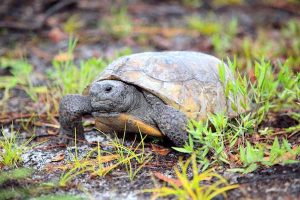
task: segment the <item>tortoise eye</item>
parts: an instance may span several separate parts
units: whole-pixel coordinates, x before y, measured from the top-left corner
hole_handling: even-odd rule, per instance
[[[105,88],[105,92],[107,92],[107,93],[111,91],[112,90],[112,86],[106,86]]]

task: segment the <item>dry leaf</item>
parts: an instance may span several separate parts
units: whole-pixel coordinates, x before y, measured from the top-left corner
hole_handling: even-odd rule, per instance
[[[95,159],[85,160],[91,163],[98,163],[100,161],[101,163],[105,163],[115,160],[119,158],[119,155],[118,154],[115,154],[111,155],[101,156],[99,160],[98,159],[98,158]]]
[[[166,182],[170,184],[174,184],[179,187],[183,185],[182,184],[178,179],[170,178],[159,172],[154,172],[154,174],[153,172],[154,176],[161,180]]]
[[[163,156],[165,156],[169,153],[170,153],[171,150],[167,148],[165,148],[155,144],[151,144],[152,149],[154,152]]]
[[[57,155],[53,158],[52,158],[51,162],[57,162],[61,161],[65,158],[65,154],[63,153],[61,153]]]
[[[45,123],[45,122],[38,121],[33,123],[35,126],[42,126],[49,127],[57,129],[61,128],[60,127],[60,125],[58,124]]]
[[[50,129],[47,130],[48,135],[58,135],[58,131],[54,131]]]

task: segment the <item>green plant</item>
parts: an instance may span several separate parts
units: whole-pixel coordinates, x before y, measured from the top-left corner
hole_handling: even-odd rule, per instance
[[[144,141],[145,137],[141,136],[141,140],[138,145],[134,147],[135,141],[128,147],[124,145],[125,137],[121,141],[116,137],[112,139],[110,144],[114,149],[113,153],[106,151],[101,150],[99,142],[96,148],[90,150],[83,156],[79,158],[78,153],[75,136],[75,152],[74,154],[70,152],[71,158],[72,160],[66,166],[66,171],[62,174],[58,183],[59,187],[65,187],[75,178],[85,173],[85,172],[90,173],[92,177],[97,176],[104,176],[113,170],[119,167],[124,167],[128,174],[130,180],[133,180],[138,173],[152,158],[149,154],[145,156]],[[90,158],[96,151],[97,155],[95,159]],[[50,183],[50,185],[54,186],[54,183]]]
[[[39,200],[58,199],[62,200],[77,199],[83,199],[85,198],[77,196],[71,195],[64,195],[46,194],[50,192],[42,184],[38,183],[32,183],[32,180],[28,180],[33,174],[35,170],[28,168],[18,168],[7,171],[0,172],[0,200],[19,199],[30,199]]]
[[[295,102],[299,102],[300,98],[300,76],[298,72],[297,76],[291,69],[292,59],[288,58],[285,63],[278,63],[280,70],[277,75],[278,89],[276,95],[276,97],[273,102],[274,102],[274,109],[275,111],[279,111],[283,109],[298,109],[296,108],[300,106]]]
[[[273,73],[274,73],[271,68],[270,62],[266,62],[262,59],[261,62],[255,64],[255,77],[256,81],[252,84],[251,83],[252,94],[251,92],[252,97],[249,98],[254,99],[256,106],[257,104],[257,109],[255,113],[254,114],[258,124],[262,122],[270,108],[273,106],[271,101],[274,97],[275,96],[278,83],[274,80],[274,76]]]
[[[144,190],[144,192],[149,192],[153,193],[153,199],[156,199],[160,197],[175,197],[182,200],[186,199],[199,200],[197,199],[205,200],[209,200],[214,198],[219,195],[223,194],[225,197],[225,192],[233,189],[238,188],[238,185],[229,185],[225,179],[221,176],[210,169],[199,174],[196,159],[196,155],[192,154],[191,158],[184,162],[181,159],[179,162],[179,168],[177,167],[174,168],[176,176],[178,182],[177,184],[169,182],[170,186],[156,187],[158,188]],[[205,180],[211,180],[212,178],[216,180],[211,184],[205,184]],[[188,171],[190,165],[192,172],[192,176],[190,179]]]
[[[3,165],[11,167],[18,166],[22,161],[22,155],[32,148],[28,146],[29,144],[32,140],[34,136],[26,140],[20,144],[18,143],[17,138],[17,132],[14,131],[13,125],[11,125],[10,133],[6,132],[2,127],[2,132],[3,138],[1,138],[0,143],[0,161]]]
[[[92,176],[104,176],[111,171],[120,165],[122,163],[115,163],[104,165],[104,163],[118,159],[119,155],[108,154],[110,155],[108,156],[103,156],[103,150],[101,150],[99,142],[97,144],[97,150],[96,148],[97,155],[95,164],[92,165],[90,169]]]
[[[228,22],[227,21],[223,22],[218,21],[215,16],[209,15],[211,16],[206,17],[206,19],[203,19],[199,16],[191,16],[186,18],[186,22],[189,29],[193,30],[205,36],[208,36],[215,51],[219,56],[224,57],[226,52],[232,47],[232,42],[238,32],[238,20],[234,18],[232,19]]]
[[[15,169],[7,171],[2,171],[0,174],[0,185],[1,185],[8,181],[13,180],[18,180],[26,178],[33,174],[33,170],[29,168],[18,168],[16,169]]]
[[[291,19],[293,20],[289,20],[285,26],[281,31],[282,40],[280,41],[281,47],[280,49],[282,54],[287,55],[287,57],[289,57],[293,67],[298,66],[300,63],[300,57],[299,59],[300,49],[300,25],[299,21],[295,20]]]
[[[55,82],[56,87],[60,90],[62,95],[73,93],[82,93],[88,84],[90,84],[96,77],[108,64],[110,60],[100,58],[96,59],[97,58],[91,58],[85,61],[81,61],[79,68],[74,62],[74,51],[77,43],[77,39],[71,38],[70,37],[67,51],[59,54],[52,62],[53,66],[55,70],[53,71],[49,71],[49,78]],[[128,48],[123,49],[125,50],[115,52],[115,56],[117,57],[129,54],[132,51]]]
[[[240,155],[240,161],[242,162],[243,168],[239,168],[231,169],[231,171],[247,173],[251,172],[257,169],[259,165],[270,166],[280,163],[289,163],[300,162],[296,160],[295,159],[298,154],[299,156],[300,151],[300,147],[299,146],[293,149],[291,147],[287,140],[283,139],[282,144],[280,146],[279,141],[277,137],[276,137],[270,149],[267,148],[265,144],[261,144],[259,143],[254,146],[252,146],[248,140],[245,147],[241,146],[240,145],[239,151],[240,149],[239,157]]]
[[[191,16],[186,19],[188,27],[193,30],[195,30],[200,33],[204,35],[211,35],[219,33],[221,30],[222,32],[222,28],[221,24],[218,23],[211,20],[212,21],[207,21],[203,20],[198,16]]]
[[[58,183],[58,186],[62,187],[66,187],[68,184],[78,176],[83,174],[83,173],[87,171],[87,169],[86,168],[80,169],[76,167],[74,167],[64,172],[61,176]]]
[[[237,79],[233,80],[227,76],[225,64],[219,65],[219,76],[224,88],[224,93],[232,110],[239,114],[236,118],[230,120],[225,113],[209,114],[207,120],[201,122],[191,121],[188,126],[189,140],[187,144],[181,148],[173,148],[176,150],[185,153],[196,153],[198,161],[204,170],[215,163],[221,163],[230,164],[229,155],[236,152],[236,147],[243,148],[243,144],[250,144],[247,140],[247,136],[256,133],[262,136],[271,136],[275,132],[271,129],[263,128],[259,127],[270,111],[277,112],[283,109],[297,109],[299,100],[299,75],[295,75],[289,68],[289,60],[283,64],[279,64],[279,71],[277,77],[275,74],[270,63],[263,59],[259,62],[255,62],[254,73],[254,82],[237,72],[237,63],[235,58],[233,62],[227,61],[229,68]],[[261,149],[247,145],[246,149],[239,149],[250,155],[253,154],[253,159],[260,159],[261,151],[263,155],[268,150],[264,148]],[[287,133],[295,134],[299,129],[299,125],[285,129]],[[256,169],[257,164],[245,165],[250,168],[246,172]],[[299,121],[300,117],[296,114],[293,114],[294,118]],[[253,160],[248,162],[255,163]],[[248,163],[245,159],[243,162]]]
[[[30,191],[28,187],[18,185],[17,182],[21,181],[27,178],[32,175],[33,171],[32,169],[26,168],[19,168],[11,170],[0,172],[0,200],[17,199],[24,198],[29,196],[30,195]],[[13,181],[15,186],[16,187],[11,188],[11,184],[8,183]]]
[[[75,131],[74,143],[75,145],[74,151],[75,151],[74,155],[70,150],[69,152],[71,159],[71,160],[69,164],[71,166],[69,169],[65,170],[63,174],[61,176],[58,182],[58,185],[61,187],[65,187],[73,180],[78,176],[81,175],[86,172],[89,171],[89,167],[90,163],[88,159],[90,156],[94,151],[92,148],[92,150],[87,152],[86,154],[81,157],[80,158],[78,154],[77,141],[77,135]]]
[[[0,88],[5,88],[3,100],[2,98],[1,102],[6,101],[9,97],[9,90],[10,90],[18,85],[23,89],[32,100],[37,101],[38,99],[38,94],[41,93],[45,93],[48,89],[44,86],[34,86],[31,79],[31,74],[33,70],[33,66],[26,61],[27,60],[17,59],[11,59],[3,57],[1,57],[0,60],[0,65],[2,68],[6,68],[10,70],[11,75],[7,76],[1,78],[0,84]]]
[[[223,162],[228,163],[227,156],[224,150],[225,148],[224,138],[226,134],[226,130],[225,127],[227,126],[228,118],[224,113],[221,113],[216,115],[209,115],[208,120],[204,122],[198,122],[193,120],[188,124],[188,128],[190,135],[188,144],[187,144],[182,148],[176,147],[172,147],[176,150],[183,153],[190,153],[195,152],[197,156],[198,161],[202,166],[202,170],[206,169],[211,165],[216,162]],[[213,130],[212,124],[215,126]],[[212,159],[208,159],[209,156]]]
[[[81,93],[84,89],[96,76],[107,64],[103,59],[97,59],[93,58],[86,61],[80,63],[80,67],[77,67],[74,63],[74,58],[73,54],[77,41],[78,40],[70,38],[69,42],[68,49],[66,53],[61,53],[61,59],[54,59],[52,63],[54,67],[54,71],[49,72],[50,79],[54,80],[59,88],[61,88],[62,94],[63,95],[70,93]]]
[[[84,25],[82,21],[81,21],[79,16],[77,15],[72,15],[72,16],[67,19],[67,20],[63,25],[63,30],[70,35],[72,34],[76,34],[76,32],[80,30],[83,26]]]
[[[128,36],[132,31],[132,24],[131,19],[127,12],[127,10],[125,7],[119,8],[121,9],[112,8],[111,12],[111,16],[104,17],[99,23],[100,23],[100,29],[112,36],[118,39],[121,38]]]
[[[123,137],[121,140],[116,137],[111,141],[111,145],[115,148],[117,155],[119,155],[118,160],[118,165],[121,164],[124,166],[128,174],[130,180],[132,181],[134,178],[138,173],[145,165],[145,164],[149,162],[152,158],[149,153],[146,156],[144,145],[144,139],[147,137],[142,137],[141,132],[140,135],[141,140],[136,147],[132,146],[135,144],[135,139],[132,143],[131,146],[128,147],[124,145],[125,137],[125,131]]]

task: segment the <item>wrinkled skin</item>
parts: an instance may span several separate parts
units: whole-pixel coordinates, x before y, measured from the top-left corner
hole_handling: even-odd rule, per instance
[[[91,114],[95,117],[100,116],[105,116],[116,115],[119,113],[127,113],[134,116],[148,124],[156,127],[177,146],[183,146],[187,140],[188,136],[186,129],[187,119],[184,114],[170,106],[165,104],[157,97],[147,92],[140,90],[134,86],[117,80],[104,80],[96,82],[91,85],[88,96],[73,94],[64,96],[60,103],[59,118],[61,125],[61,133],[73,136],[75,131],[78,139],[84,139],[82,121],[82,115]]]

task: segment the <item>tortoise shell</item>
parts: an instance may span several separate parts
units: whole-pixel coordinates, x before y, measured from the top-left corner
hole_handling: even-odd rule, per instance
[[[168,52],[149,52],[133,54],[128,56],[121,57],[113,62],[97,77],[95,81],[108,80],[119,80],[139,87],[159,97],[162,101],[186,114],[189,119],[200,120],[207,118],[207,113],[214,113],[227,112],[228,117],[237,115],[232,110],[229,101],[226,99],[223,86],[219,78],[219,66],[222,62],[215,57],[203,53],[184,51],[170,51]],[[226,78],[232,80],[233,77],[228,67],[225,65]]]

